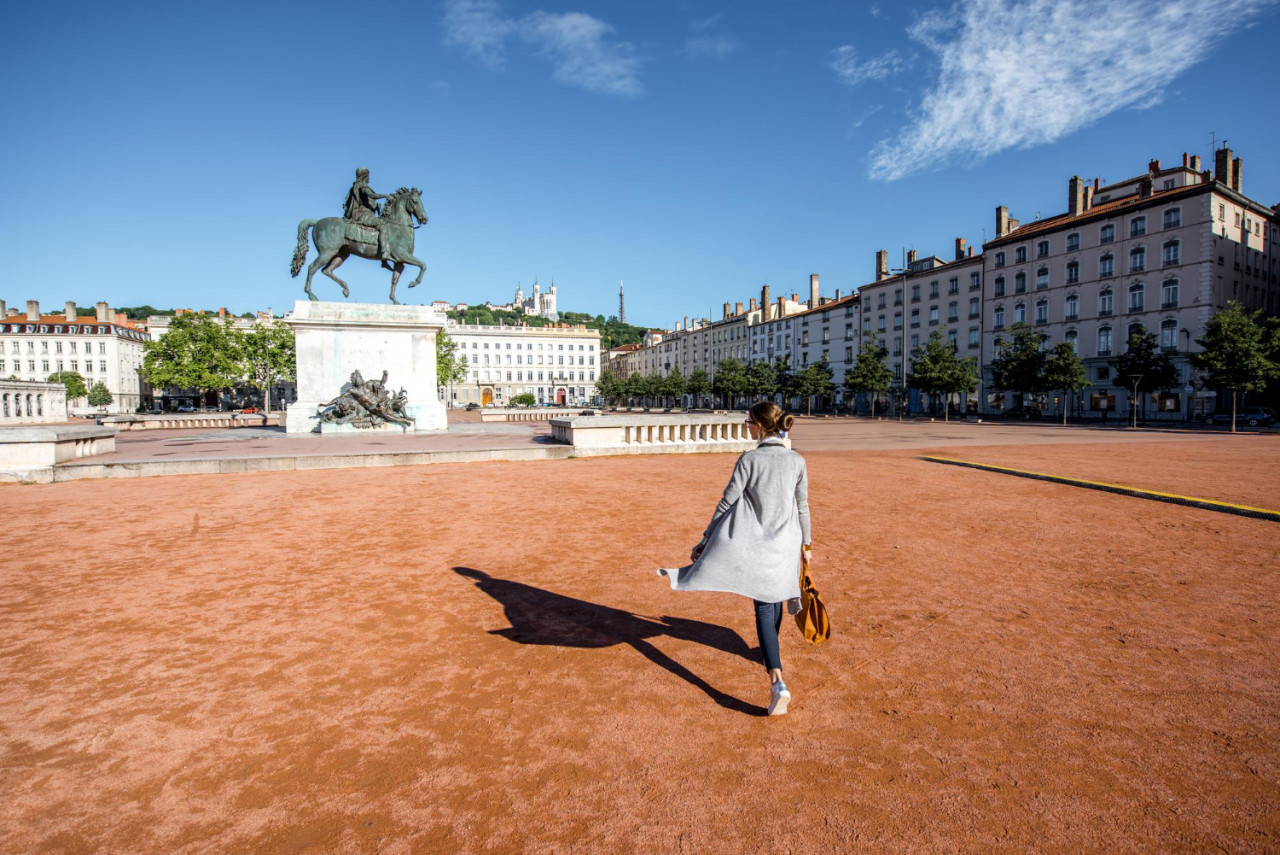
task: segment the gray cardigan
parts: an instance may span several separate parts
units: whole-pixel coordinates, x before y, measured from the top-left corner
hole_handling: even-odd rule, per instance
[[[673,590],[730,592],[765,602],[779,602],[800,596],[798,582],[801,544],[810,542],[810,520],[807,496],[807,468],[803,458],[774,437],[762,441],[758,447],[741,455],[706,530],[707,542],[699,559],[690,566],[667,571]]]

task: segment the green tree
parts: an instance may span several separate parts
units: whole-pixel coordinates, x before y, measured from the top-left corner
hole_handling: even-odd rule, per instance
[[[1046,355],[1042,348],[1047,337],[1024,322],[1013,323],[1011,330],[1012,340],[997,339],[997,352],[991,363],[993,381],[992,385],[997,391],[1018,393],[1027,398],[1045,391],[1045,374]]]
[[[750,364],[746,369],[745,378],[746,393],[754,400],[773,396],[777,390],[776,372],[773,362],[762,360]]]
[[[789,353],[775,357],[773,364],[773,375],[774,379],[773,390],[769,394],[770,398],[775,394],[780,397],[785,407],[788,398],[793,397],[799,394],[796,390],[798,373],[792,370]]]
[[[702,399],[711,389],[711,381],[708,372],[702,368],[697,368],[692,371],[686,382],[686,391],[693,396],[693,407],[700,407]]]
[[[1163,352],[1159,347],[1156,334],[1151,332],[1134,332],[1129,338],[1126,351],[1110,362],[1115,371],[1114,384],[1130,390],[1130,427],[1137,427],[1140,395],[1171,387],[1178,382],[1177,370],[1168,353]]]
[[[733,408],[736,398],[746,393],[746,375],[742,364],[730,356],[719,363],[712,381],[713,392],[721,397],[722,406],[726,408]]]
[[[83,376],[77,372],[71,371],[61,371],[49,375],[46,381],[61,383],[65,386],[67,400],[69,401],[87,396],[88,390]]]
[[[235,385],[243,376],[239,350],[240,342],[229,317],[221,321],[209,315],[185,313],[173,318],[166,333],[159,338],[144,345],[143,374],[155,388],[195,389],[201,392],[226,389]]]
[[[457,342],[442,329],[436,334],[437,386],[445,387],[453,383],[460,383],[466,380],[468,365],[465,355],[459,353]]]
[[[956,364],[959,360],[952,345],[944,339],[941,331],[934,331],[925,344],[912,349],[909,381],[911,386],[929,395],[933,403],[939,395],[948,395],[956,369]]]
[[[647,392],[647,383],[643,375],[636,373],[628,375],[623,383],[622,390],[624,395],[628,400],[629,404],[634,405],[637,399],[643,398]]]
[[[621,394],[622,381],[614,372],[608,369],[604,369],[600,373],[595,385],[597,393],[607,402],[616,404]]]
[[[516,395],[511,398],[510,402],[512,405],[523,406],[533,406],[536,402],[535,396],[531,393],[525,392]]]
[[[663,396],[672,399],[672,406],[675,406],[675,400],[685,393],[686,387],[686,382],[684,376],[673,367],[666,376],[661,378],[660,392]]]
[[[871,415],[874,419],[876,396],[885,394],[891,386],[893,375],[887,364],[888,350],[877,337],[867,336],[862,339],[857,359],[854,365],[845,372],[844,385],[850,394],[866,393],[871,396]]]
[[[1260,319],[1261,312],[1248,313],[1239,302],[1230,301],[1225,309],[1214,314],[1207,324],[1204,337],[1196,341],[1204,350],[1190,355],[1192,365],[1204,373],[1206,386],[1229,391],[1231,399],[1231,431],[1236,431],[1235,420],[1240,394],[1262,390],[1270,378],[1280,376],[1280,334],[1273,330],[1269,332]]]
[[[836,385],[832,382],[833,372],[826,357],[808,366],[795,375],[792,386],[795,396],[805,399],[808,413],[812,414],[812,402],[815,397],[821,398],[833,394]]]
[[[946,395],[947,407],[944,411],[944,418],[949,421],[949,408],[951,395],[967,394],[972,395],[976,393],[980,385],[981,375],[977,359],[972,356],[956,360],[951,374],[949,385],[943,390]]]
[[[1081,391],[1089,386],[1087,370],[1071,342],[1058,342],[1050,352],[1046,361],[1044,374],[1046,389],[1062,390],[1062,403],[1060,410],[1062,424],[1067,424],[1067,402],[1072,394]]]
[[[104,407],[110,405],[113,400],[113,396],[107,388],[102,382],[97,382],[88,390],[88,404],[93,407]]]
[[[294,382],[296,378],[296,346],[294,331],[281,321],[277,320],[270,324],[259,324],[247,331],[233,329],[233,334],[238,340],[236,350],[240,358],[242,375],[249,385],[262,391],[266,412],[270,412],[270,386],[272,382]]]

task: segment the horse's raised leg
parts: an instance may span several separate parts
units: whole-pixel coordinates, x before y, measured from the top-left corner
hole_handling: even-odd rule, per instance
[[[408,288],[415,288],[421,281],[425,272],[425,263],[411,254],[402,254],[401,267],[405,264],[415,266],[419,268],[419,272],[416,278],[409,284]]]
[[[390,299],[393,304],[400,304],[396,297],[396,287],[401,274],[406,266],[401,262],[397,261],[393,269],[393,275],[391,279]]]
[[[349,289],[347,283],[335,275],[334,271],[346,260],[346,256],[342,254],[336,254],[325,267],[323,271],[325,275],[337,282],[341,286],[344,298],[349,296]]]
[[[311,301],[318,301],[318,299],[311,290],[312,279],[316,271],[327,265],[332,260],[334,256],[321,253],[308,267],[307,275],[304,290]]]

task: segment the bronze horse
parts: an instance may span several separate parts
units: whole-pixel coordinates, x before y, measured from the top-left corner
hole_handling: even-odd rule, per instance
[[[308,266],[305,291],[311,301],[319,300],[311,290],[312,277],[318,269],[341,286],[344,298],[349,296],[349,287],[334,272],[351,255],[375,260],[379,259],[377,237],[372,227],[358,225],[339,217],[329,217],[318,220],[303,220],[298,227],[298,241],[291,267],[292,277],[298,277],[308,251],[307,233],[310,229],[319,257]],[[395,295],[397,283],[407,264],[419,267],[419,274],[407,287],[416,287],[421,281],[425,272],[425,264],[413,255],[414,243],[414,229],[428,221],[422,202],[420,189],[401,187],[389,197],[380,215],[386,234],[386,240],[392,266],[390,299],[393,304],[400,304]]]

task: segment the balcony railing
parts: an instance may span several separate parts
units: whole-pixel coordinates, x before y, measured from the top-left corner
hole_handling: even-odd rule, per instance
[[[1161,307],[1163,309],[1170,309],[1179,307],[1179,301],[1175,299],[1176,300],[1167,300],[1162,302]]]

